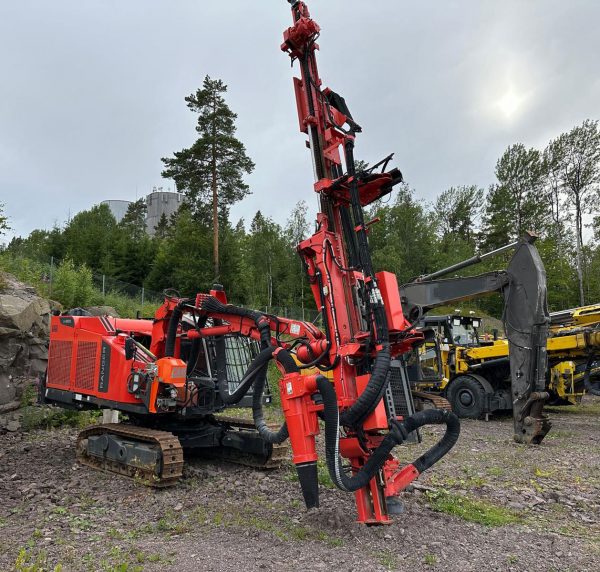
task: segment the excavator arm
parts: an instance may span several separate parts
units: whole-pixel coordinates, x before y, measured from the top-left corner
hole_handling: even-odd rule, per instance
[[[503,322],[508,341],[514,421],[514,437],[517,442],[539,444],[552,426],[543,412],[543,406],[548,397],[545,387],[547,363],[546,347],[550,320],[547,305],[546,272],[535,245],[536,235],[528,232],[518,241],[489,253],[477,256],[404,285],[400,289],[402,305],[405,314],[412,321],[418,321],[424,313],[439,306],[468,300],[496,292],[502,293],[504,300]],[[490,257],[514,248],[514,253],[506,270],[486,273],[476,276],[442,279],[437,278],[470,266]]]

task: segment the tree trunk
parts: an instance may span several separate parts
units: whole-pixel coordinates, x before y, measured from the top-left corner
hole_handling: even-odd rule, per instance
[[[217,178],[216,171],[216,165],[213,161],[212,180],[212,196],[213,218],[213,250],[214,272],[215,281],[219,279],[220,270],[219,265],[219,231],[218,208]]]
[[[577,197],[576,202],[576,253],[577,271],[579,286],[580,305],[585,306],[584,298],[583,275],[582,246],[582,218],[581,207],[579,197]]]
[[[219,280],[220,271],[219,258],[219,231],[218,208],[217,172],[216,130],[216,123],[213,119],[212,163],[212,180],[211,180],[213,220],[213,252],[214,274],[214,279]],[[216,100],[213,103],[213,109],[216,114]]]

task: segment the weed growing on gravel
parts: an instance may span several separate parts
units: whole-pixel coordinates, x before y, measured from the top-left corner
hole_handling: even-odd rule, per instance
[[[62,572],[63,568],[61,564],[58,564],[52,568],[48,568],[47,555],[43,550],[36,555],[32,555],[26,548],[22,547],[19,552],[14,565],[15,572],[47,572],[51,570],[54,572]]]
[[[554,471],[546,471],[536,466],[533,471],[535,476],[539,478],[547,478],[551,477],[554,473]]]
[[[488,467],[487,469],[487,473],[491,476],[495,477],[499,477],[503,476],[505,471],[502,467]]]
[[[439,490],[441,491],[426,491],[425,496],[433,510],[456,516],[465,520],[489,526],[503,526],[508,524],[517,523],[522,520],[518,514],[503,507],[491,504],[481,500],[475,500],[470,498]]]
[[[386,550],[374,554],[380,564],[389,570],[396,570],[398,567],[398,560],[396,555],[390,550]]]
[[[431,553],[424,555],[424,563],[429,566],[434,566],[437,562],[437,556],[434,554],[429,554]]]

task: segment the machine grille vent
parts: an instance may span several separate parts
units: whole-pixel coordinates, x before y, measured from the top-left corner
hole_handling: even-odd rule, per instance
[[[415,409],[410,386],[405,365],[402,360],[392,360],[388,373],[388,379],[389,381],[385,396],[385,403],[388,416],[395,417],[401,416],[407,417],[415,413]],[[421,442],[421,437],[420,430],[411,432],[408,437],[407,442],[412,443],[417,443]]]
[[[48,381],[51,386],[56,386],[69,387],[70,383],[70,372],[72,355],[72,342],[59,340],[50,342],[48,368]]]
[[[80,341],[77,346],[77,360],[75,378],[75,388],[83,390],[92,390],[94,387],[94,375],[96,362],[97,348],[96,342]]]

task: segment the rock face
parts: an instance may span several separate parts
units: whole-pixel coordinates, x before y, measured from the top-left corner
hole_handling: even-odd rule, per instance
[[[3,273],[3,281],[7,285],[0,293],[0,409],[19,400],[22,393],[24,380],[34,378],[45,371],[47,363],[47,353],[51,308],[49,302],[36,294],[35,289],[20,282],[10,275]]]

